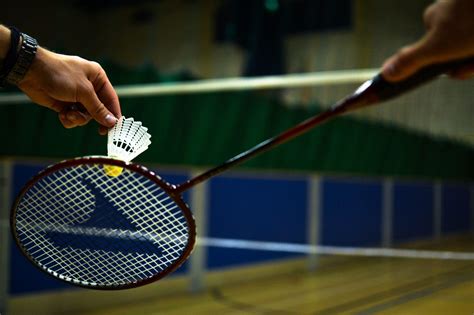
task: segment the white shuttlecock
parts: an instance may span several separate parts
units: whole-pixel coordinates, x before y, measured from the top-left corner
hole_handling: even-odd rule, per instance
[[[151,135],[147,132],[148,128],[144,127],[141,122],[136,121],[132,118],[125,118],[123,115],[117,122],[114,127],[109,130],[108,135],[107,156],[113,158],[122,160],[129,162],[142,153],[147,150],[152,141],[150,141]],[[119,167],[107,166],[105,170],[107,174],[114,177],[120,175],[123,170]]]

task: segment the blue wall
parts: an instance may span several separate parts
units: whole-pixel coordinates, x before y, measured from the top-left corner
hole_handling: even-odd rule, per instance
[[[262,241],[285,242],[306,243],[307,184],[306,179],[283,179],[279,178],[265,179],[255,177],[249,178],[227,177],[212,179],[210,185],[209,227],[208,232],[208,237],[243,239]],[[246,250],[237,250],[210,247],[208,251],[208,267],[212,268],[294,256],[289,254]]]
[[[208,237],[278,242],[307,243],[308,194],[309,176],[291,177],[280,175],[265,176],[256,174],[250,175],[232,174],[215,178],[209,181],[208,198]],[[327,245],[352,246],[379,246],[382,239],[382,231],[383,179],[378,179],[331,177],[322,177],[321,181],[320,238],[322,244]],[[402,180],[393,182],[393,240],[399,242],[433,237],[433,183]],[[442,233],[449,233],[467,231],[471,228],[471,218],[469,186],[463,183],[447,183],[442,186]],[[73,287],[45,275],[30,264],[19,252],[12,242],[11,251],[11,280],[10,287],[12,295]],[[294,254],[237,249],[229,249],[211,247],[207,249],[207,268],[211,269],[253,263],[298,256]],[[27,180],[45,167],[41,164],[27,164],[15,163],[13,171],[13,199]],[[173,172],[156,170],[163,178],[173,184],[179,184],[188,179],[188,171]],[[175,274],[186,273],[186,262]],[[184,199],[189,203],[189,192],[185,192]]]
[[[350,246],[371,245],[376,245],[380,244],[382,237],[381,225],[382,219],[382,185],[380,181],[369,181],[349,179],[327,179],[322,181],[323,201],[321,219],[322,239],[322,243],[328,245]]]
[[[393,227],[393,236],[395,241],[407,241],[430,237],[433,233],[433,222],[434,218],[433,203],[433,185],[430,183],[421,183],[399,182],[394,184]]]
[[[442,209],[442,232],[447,233],[456,232],[460,230],[467,230],[470,228],[471,220],[469,188],[465,185],[455,184],[447,184],[443,186]]]

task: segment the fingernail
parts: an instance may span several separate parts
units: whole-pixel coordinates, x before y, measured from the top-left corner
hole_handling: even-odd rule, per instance
[[[117,121],[117,118],[111,115],[112,114],[107,114],[105,118],[105,120],[107,123],[107,124],[111,125],[115,125]]]

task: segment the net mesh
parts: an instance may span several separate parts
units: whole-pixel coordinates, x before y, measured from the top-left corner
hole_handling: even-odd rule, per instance
[[[74,283],[89,286],[122,286],[148,279],[161,273],[174,264],[182,257],[188,243],[189,225],[179,205],[156,183],[139,173],[125,168],[119,177],[107,176],[102,165],[96,164],[84,164],[59,169],[42,178],[24,193],[18,205],[16,215],[16,230],[19,242],[37,265],[55,277]]]

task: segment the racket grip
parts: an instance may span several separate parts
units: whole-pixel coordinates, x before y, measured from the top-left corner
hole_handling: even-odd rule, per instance
[[[390,82],[384,79],[380,73],[372,79],[371,89],[372,89],[379,101],[383,101],[391,99],[430,81],[441,75],[449,72],[468,64],[474,64],[474,57],[467,58],[441,63],[430,65],[423,68],[411,76],[404,80],[396,82]]]

